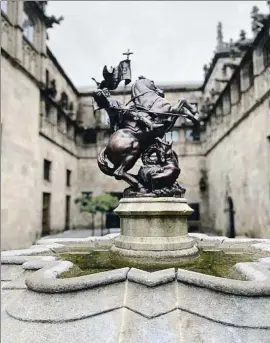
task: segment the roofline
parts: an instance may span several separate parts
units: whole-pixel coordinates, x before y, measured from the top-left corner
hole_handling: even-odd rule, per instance
[[[213,59],[211,63],[211,65],[205,77],[204,81],[202,85],[202,90],[204,90],[207,83],[217,62],[219,58],[224,58],[229,57],[231,53],[229,52],[216,52]],[[239,52],[239,57],[241,57],[241,55]]]
[[[230,87],[235,78],[237,77],[241,70],[244,64],[247,62],[248,58],[253,52],[257,44],[262,38],[269,28],[270,24],[269,22],[264,25],[264,26],[257,35],[254,40],[252,44],[247,50],[236,69],[234,71],[230,79],[216,101],[214,106],[209,115],[206,119],[208,122],[208,118],[213,114],[220,102],[224,94]],[[270,18],[270,15],[267,17]]]
[[[51,59],[58,69],[60,73],[64,78],[75,93],[78,97],[79,93],[77,89],[74,85],[70,78],[69,78],[64,70],[61,66],[52,52],[47,45],[47,54]]]

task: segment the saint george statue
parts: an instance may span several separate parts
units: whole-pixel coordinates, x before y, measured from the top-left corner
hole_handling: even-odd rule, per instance
[[[125,181],[131,186],[124,191],[124,196],[175,196],[180,197],[184,195],[185,189],[176,182],[180,172],[177,155],[172,149],[172,142],[167,143],[164,139],[165,134],[171,130],[180,116],[190,119],[197,126],[199,122],[199,115],[194,105],[189,104],[185,99],[173,106],[165,99],[163,91],[151,80],[143,76],[139,77],[131,87],[131,100],[126,104],[111,96],[110,91],[116,89],[120,82],[124,80],[126,85],[131,82],[130,60],[126,59],[116,67],[109,70],[106,65],[103,70],[104,81],[96,82],[98,87],[93,96],[96,103],[96,108],[105,109],[110,119],[110,123],[113,133],[109,140],[107,146],[98,154],[98,166],[103,173]],[[129,172],[141,157],[143,164],[137,176]]]

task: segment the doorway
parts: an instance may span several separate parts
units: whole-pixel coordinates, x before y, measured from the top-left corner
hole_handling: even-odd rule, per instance
[[[68,195],[66,195],[66,200],[65,215],[65,230],[69,230],[70,228],[70,196]]]
[[[51,198],[51,194],[49,193],[43,193],[43,198],[42,203],[43,201],[42,210],[42,236],[49,235],[50,233],[50,214]]]
[[[233,201],[231,197],[228,197],[228,203],[229,221],[229,238],[235,238],[235,225],[234,214],[235,214]]]

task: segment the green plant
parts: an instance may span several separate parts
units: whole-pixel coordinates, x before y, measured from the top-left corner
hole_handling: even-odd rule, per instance
[[[95,198],[91,197],[93,196],[88,194],[83,194],[82,196],[75,199],[75,204],[79,204],[79,206],[80,212],[84,213],[88,213],[91,214],[91,228],[94,229],[95,223],[95,215],[97,211],[97,204]]]
[[[106,213],[111,210],[117,207],[119,202],[117,197],[113,196],[109,194],[105,193],[94,198],[92,195],[88,194],[84,194],[80,197],[76,198],[74,202],[79,205],[80,212],[84,213],[88,213],[91,214],[91,228],[94,229],[95,225],[95,214],[98,212],[102,213],[101,214],[101,222],[102,230],[104,227],[104,213]]]
[[[96,204],[96,210],[101,213],[101,220],[102,230],[104,227],[104,213],[106,213],[111,210],[117,207],[119,202],[118,198],[109,194],[105,193],[105,194],[100,195],[95,198]]]

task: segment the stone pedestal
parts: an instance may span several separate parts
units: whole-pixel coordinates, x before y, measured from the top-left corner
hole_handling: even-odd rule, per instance
[[[121,223],[121,235],[117,237],[111,250],[133,261],[137,258],[152,263],[171,263],[182,260],[185,258],[198,256],[198,250],[192,238],[188,236],[187,218],[193,211],[188,205],[186,199],[182,198],[151,198],[144,197],[142,198],[122,198],[119,205],[114,211],[120,217]]]

